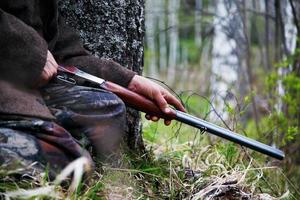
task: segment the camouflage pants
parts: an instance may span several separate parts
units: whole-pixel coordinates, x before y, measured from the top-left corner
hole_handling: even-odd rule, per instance
[[[43,94],[46,104],[56,118],[56,121],[47,121],[40,119],[17,117],[10,119],[6,119],[2,116],[0,120],[0,165],[10,168],[17,165],[26,166],[36,161],[41,166],[45,166],[49,164],[51,169],[60,169],[66,165],[71,161],[81,156],[85,156],[91,159],[90,155],[83,147],[87,145],[92,147],[98,158],[103,160],[108,159],[114,154],[118,154],[119,149],[125,128],[125,108],[124,104],[118,97],[111,93],[100,89],[80,86],[69,86],[57,84],[52,84],[43,89]]]

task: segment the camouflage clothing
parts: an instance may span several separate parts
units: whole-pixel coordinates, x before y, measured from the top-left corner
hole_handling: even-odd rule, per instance
[[[118,153],[121,140],[124,132],[125,122],[125,107],[122,101],[118,97],[111,93],[104,90],[80,86],[71,86],[54,83],[43,89],[43,93],[44,99],[48,107],[56,118],[56,121],[48,121],[40,119],[16,117],[6,119],[2,116],[0,120],[0,161],[3,166],[11,166],[15,163],[21,164],[21,166],[26,166],[36,161],[44,166],[48,163],[51,169],[59,169],[63,167],[71,161],[81,156],[85,156],[91,159],[89,153],[81,147],[91,144],[98,157],[103,160],[108,159],[113,153]],[[88,138],[89,144],[86,144],[84,138]]]

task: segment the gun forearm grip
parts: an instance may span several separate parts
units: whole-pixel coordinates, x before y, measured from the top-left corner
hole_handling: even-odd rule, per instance
[[[145,113],[165,119],[171,120],[176,118],[176,111],[174,110],[169,114],[168,115],[162,112],[158,106],[152,101],[145,97],[129,90],[121,86],[111,82],[107,81],[105,81],[101,86],[102,88],[114,93],[115,94],[120,98],[123,100],[126,105],[136,109]]]

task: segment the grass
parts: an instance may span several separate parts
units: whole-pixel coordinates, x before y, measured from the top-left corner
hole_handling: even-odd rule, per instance
[[[193,200],[200,199],[288,199],[295,200],[300,198],[299,190],[285,177],[282,168],[282,164],[251,151],[244,149],[237,145],[214,137],[210,137],[189,126],[173,123],[171,127],[164,127],[163,122],[153,123],[143,119],[143,135],[147,149],[147,159],[124,154],[124,165],[117,168],[105,166],[93,173],[91,177],[83,182],[76,180],[72,187],[67,184],[60,184],[62,180],[67,179],[67,175],[61,176],[60,181],[49,182],[45,174],[39,174],[32,176],[14,179],[12,175],[20,173],[0,170],[0,193],[4,194],[10,191],[29,192],[27,199],[109,199],[189,199]],[[206,100],[202,100],[199,106],[199,96],[184,97],[184,101],[189,102],[190,108],[188,108],[191,113],[204,118],[209,111],[210,105]],[[74,170],[84,166],[79,164],[70,168]],[[17,199],[23,197],[19,195]]]
[[[52,189],[60,199],[70,198],[71,199],[216,199],[224,197],[231,199],[259,199],[259,195],[279,197],[287,194],[288,189],[284,187],[284,178],[280,168],[269,166],[257,167],[254,160],[249,160],[245,159],[246,155],[241,152],[232,154],[233,147],[207,146],[196,146],[193,142],[182,144],[174,144],[158,151],[152,142],[148,146],[152,157],[148,160],[140,160],[142,159],[131,160],[127,168],[119,168],[103,167],[101,173],[97,172],[93,173],[93,178],[83,184],[72,193],[66,188],[57,185]],[[2,176],[1,183],[2,189],[9,190],[17,190],[22,187],[28,190],[32,188],[46,187],[52,185],[52,183],[42,181],[42,179],[35,180],[33,184],[28,181],[22,182],[10,182]],[[37,195],[41,199],[49,199],[49,197],[42,195]],[[288,199],[296,199],[290,193]]]

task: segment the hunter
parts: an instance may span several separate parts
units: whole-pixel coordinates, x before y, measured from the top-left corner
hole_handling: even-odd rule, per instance
[[[126,121],[125,116],[126,109],[123,102],[115,95],[104,90],[83,86],[78,86],[63,84],[55,81],[58,65],[73,65],[87,72],[125,87],[150,99],[157,104],[164,113],[169,113],[168,103],[180,110],[184,110],[182,104],[164,88],[110,60],[96,58],[84,49],[79,37],[74,30],[66,25],[58,12],[57,0],[1,0],[0,5],[0,137],[0,160],[1,166],[12,166],[17,163],[22,166],[28,166],[32,163],[37,163],[42,168],[49,165],[51,170],[61,169],[74,159],[85,155],[92,162],[90,154],[85,150],[82,138],[86,138],[99,159],[106,161],[118,154],[121,141],[124,134]],[[146,115],[147,119],[157,121],[159,117]],[[165,121],[166,125],[170,125],[170,121]]]

